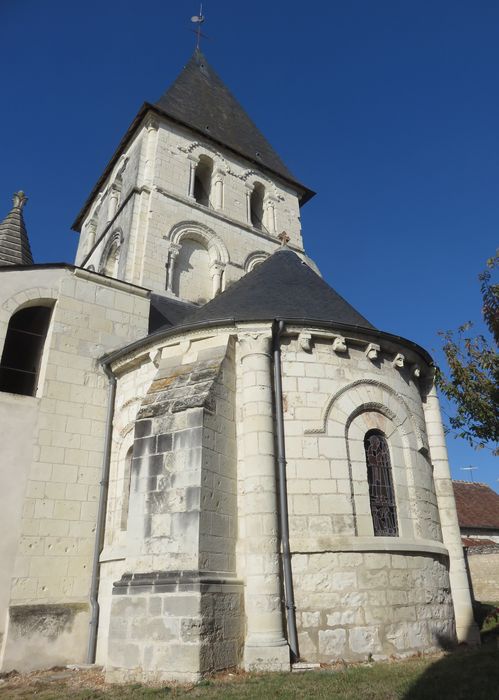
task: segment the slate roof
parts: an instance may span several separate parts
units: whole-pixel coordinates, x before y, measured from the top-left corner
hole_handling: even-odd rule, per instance
[[[316,194],[297,180],[247,114],[243,108],[208,63],[200,51],[196,50],[189,61],[171,86],[156,103],[144,103],[124,136],[72,225],[73,230],[79,231],[88,208],[105,181],[123,151],[131,140],[145,115],[150,111],[163,115],[201,134],[211,140],[236,152],[263,170],[267,170],[281,177],[295,187],[300,195],[302,205]]]
[[[173,84],[155,104],[165,114],[213,139],[239,153],[249,160],[263,166],[293,183],[297,181],[270,144],[256,126],[207,61],[204,55],[197,48],[189,61]]]
[[[499,530],[499,495],[495,491],[485,484],[461,481],[453,481],[453,485],[458,517],[460,528],[495,529]]]
[[[181,323],[187,315],[197,308],[194,304],[162,296],[152,293],[150,299],[149,330],[150,334],[161,328],[167,328]]]
[[[0,224],[0,266],[19,265],[33,265],[33,259],[23,215],[22,210],[27,200],[23,192],[17,192],[13,198],[13,208],[6,217]]]
[[[188,325],[229,319],[240,321],[281,319],[332,322],[371,329],[375,328],[369,322],[305,263],[298,255],[284,246],[221,294],[183,319],[182,324]]]

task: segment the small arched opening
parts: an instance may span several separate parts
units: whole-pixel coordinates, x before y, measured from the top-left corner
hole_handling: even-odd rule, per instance
[[[9,322],[4,347],[0,364],[0,391],[30,396],[34,396],[36,393],[41,362],[52,310],[52,306],[31,306],[22,309],[13,314]]]
[[[263,229],[263,209],[265,190],[263,186],[259,183],[255,183],[253,190],[250,197],[250,211],[251,225],[255,228],[261,230]]]
[[[205,206],[210,206],[210,201],[212,180],[213,168],[213,160],[205,155],[201,155],[195,171],[194,182],[194,197],[196,202]]]

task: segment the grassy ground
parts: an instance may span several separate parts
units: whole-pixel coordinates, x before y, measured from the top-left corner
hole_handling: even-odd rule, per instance
[[[110,686],[104,684],[102,675],[94,671],[49,671],[8,678],[0,685],[0,699],[36,698],[40,700],[149,700],[176,698],[210,700],[267,700],[271,699],[344,700],[493,700],[499,699],[499,656],[498,639],[495,634],[490,634],[481,648],[471,650],[461,649],[449,654],[394,662],[332,668],[297,674],[229,674],[203,682],[195,686],[153,688],[140,685]]]

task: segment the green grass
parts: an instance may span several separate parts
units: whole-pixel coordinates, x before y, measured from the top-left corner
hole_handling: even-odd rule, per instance
[[[137,684],[125,686],[104,686],[93,683],[93,687],[84,688],[70,680],[48,681],[41,675],[21,685],[13,679],[0,686],[0,698],[35,698],[42,700],[145,700],[176,698],[210,700],[242,700],[251,698],[257,700],[292,700],[296,699],[319,700],[430,700],[493,700],[499,699],[499,650],[495,634],[480,649],[460,650],[440,657],[411,659],[403,662],[378,663],[294,674],[242,674],[204,681],[197,686],[153,688]]]

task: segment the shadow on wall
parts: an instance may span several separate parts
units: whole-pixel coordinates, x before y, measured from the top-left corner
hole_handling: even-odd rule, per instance
[[[432,664],[403,697],[403,700],[491,700],[499,697],[499,627],[482,634],[482,646],[471,650],[465,645],[461,645],[440,660]],[[446,640],[439,640],[442,648],[446,649]]]

